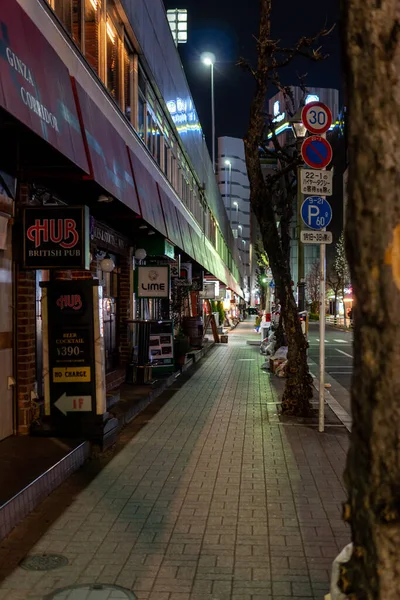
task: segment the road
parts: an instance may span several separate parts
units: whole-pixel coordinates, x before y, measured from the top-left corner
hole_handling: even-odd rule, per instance
[[[341,386],[349,392],[351,383],[353,355],[353,336],[352,332],[344,332],[327,325],[325,338],[326,342],[325,346],[326,366],[325,371]],[[318,378],[319,358],[319,323],[310,323],[309,336],[309,357],[311,362],[310,367],[311,373]]]

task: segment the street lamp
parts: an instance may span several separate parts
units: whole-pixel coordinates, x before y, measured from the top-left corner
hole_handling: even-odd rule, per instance
[[[229,219],[231,228],[232,230],[232,164],[230,160],[225,160],[225,164],[228,168],[228,172],[229,180],[228,178],[229,192],[229,208],[230,210],[229,215]]]
[[[299,311],[305,311],[305,277],[304,254],[304,245],[300,242],[301,224],[301,208],[303,201],[303,195],[301,189],[301,167],[298,167],[297,172],[297,230],[298,252],[298,307]],[[296,139],[299,151],[304,138],[307,134],[307,130],[304,124],[303,124],[301,116],[302,108],[300,107],[296,113],[289,120],[294,136]]]
[[[213,170],[215,174],[215,112],[214,89],[214,66],[216,58],[214,54],[210,52],[206,52],[201,55],[202,63],[209,67],[210,67],[211,81],[211,105],[212,127],[212,158]]]
[[[239,224],[238,211],[238,202],[236,201],[234,201],[233,204],[236,208],[236,213],[237,225]]]
[[[302,121],[302,107],[300,107],[296,113],[291,117],[289,119],[289,125],[290,123],[295,139],[301,141],[305,137],[307,133],[307,129]]]

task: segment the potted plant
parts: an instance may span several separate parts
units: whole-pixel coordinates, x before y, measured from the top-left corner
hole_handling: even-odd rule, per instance
[[[190,342],[189,338],[183,331],[182,327],[179,327],[178,331],[174,338],[174,350],[175,362],[180,365],[184,364],[186,355],[190,349]]]

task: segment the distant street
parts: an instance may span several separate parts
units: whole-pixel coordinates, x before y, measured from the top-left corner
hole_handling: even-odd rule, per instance
[[[325,346],[326,366],[325,371],[345,389],[350,393],[351,379],[353,369],[352,365],[353,359],[353,336],[352,332],[344,332],[327,325],[325,338],[326,342]],[[309,358],[315,364],[310,364],[311,373],[318,378],[319,354],[319,323],[311,323],[309,331]]]

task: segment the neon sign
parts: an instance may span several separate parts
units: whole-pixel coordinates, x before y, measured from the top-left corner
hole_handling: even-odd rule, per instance
[[[274,102],[273,109],[273,113],[274,117],[272,121],[273,122],[275,123],[280,122],[284,119],[286,115],[285,112],[281,113],[280,106],[280,101],[278,100]]]
[[[177,98],[168,102],[167,105],[169,111],[174,122],[177,127],[178,131],[184,132],[190,129],[201,129],[193,103],[191,99],[187,100],[177,97]]]

